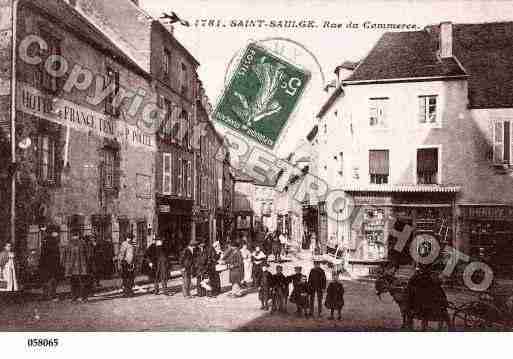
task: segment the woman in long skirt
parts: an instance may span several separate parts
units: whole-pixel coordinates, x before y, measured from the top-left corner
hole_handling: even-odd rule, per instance
[[[16,273],[15,258],[11,243],[6,243],[2,252],[0,252],[0,292],[5,292],[10,298],[19,290],[18,285]]]
[[[251,282],[252,278],[252,255],[246,243],[244,243],[242,247],[241,252],[242,257],[244,266],[244,277],[242,283],[242,287],[247,287],[250,282]]]

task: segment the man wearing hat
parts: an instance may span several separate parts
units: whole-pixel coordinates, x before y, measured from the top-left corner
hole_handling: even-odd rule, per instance
[[[322,305],[323,293],[326,287],[326,276],[324,271],[320,265],[320,261],[318,258],[314,258],[314,268],[311,269],[308,280],[308,284],[310,291],[310,313],[313,317],[314,309],[314,302],[315,296],[317,296],[318,308],[318,316],[321,317],[322,309]]]
[[[193,276],[195,261],[196,247],[198,243],[196,239],[192,239],[188,246],[184,248],[181,254],[180,261],[181,266],[182,264],[183,289],[183,293],[185,298],[191,298],[190,290],[192,277]]]
[[[59,243],[60,245],[59,234],[60,230],[58,226],[49,226],[47,233],[50,233],[44,239],[41,250],[41,255],[39,264],[40,278],[43,283],[44,295],[48,300],[56,300],[56,289],[58,280],[61,273]]]
[[[135,268],[135,249],[133,243],[133,237],[130,233],[121,245],[120,250],[118,256],[118,260],[120,268],[122,278],[123,282],[123,292],[125,297],[129,297],[133,295],[134,278]]]
[[[203,288],[201,284],[204,279],[208,278],[207,273],[207,252],[205,246],[205,242],[206,242],[204,238],[198,238],[198,244],[196,250],[196,254],[194,257],[194,266],[196,273],[196,280],[197,296],[202,297],[206,296],[207,292],[205,288]]]
[[[162,287],[163,294],[167,294],[168,268],[168,260],[167,255],[162,239],[156,237],[154,242],[149,246],[146,253],[146,257],[148,261],[148,264],[154,275],[154,282],[155,294],[158,295],[160,294],[160,290],[159,285],[163,286]]]

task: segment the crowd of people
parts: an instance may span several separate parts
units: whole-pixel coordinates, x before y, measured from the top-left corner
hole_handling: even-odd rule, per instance
[[[317,303],[317,314],[321,316],[323,296],[326,289],[326,275],[317,261],[308,277],[302,274],[302,267],[296,267],[293,275],[285,276],[281,264],[284,257],[288,255],[289,239],[287,233],[271,232],[267,231],[250,242],[245,234],[236,240],[228,241],[222,244],[218,241],[212,243],[200,237],[192,240],[181,252],[179,257],[182,279],[182,293],[187,298],[192,298],[191,289],[195,283],[197,297],[217,297],[221,292],[220,270],[228,269],[231,288],[227,295],[234,297],[240,297],[252,289],[258,291],[258,296],[262,309],[274,312],[286,312],[288,300],[296,305],[298,315],[313,316],[315,304]],[[71,286],[71,300],[76,301],[86,301],[100,285],[100,279],[111,278],[116,271],[122,279],[122,296],[129,297],[134,295],[134,280],[136,272],[136,248],[133,236],[128,235],[121,245],[115,257],[112,243],[98,239],[93,235],[82,236],[77,232],[72,232],[69,241],[61,249],[58,226],[51,226],[47,229],[41,245],[41,254],[39,264],[39,276],[44,297],[49,300],[57,300],[56,288],[60,280],[65,279]],[[154,295],[173,295],[168,287],[171,269],[169,252],[162,238],[155,237],[144,253],[143,261],[146,272],[154,282]],[[15,293],[19,290],[14,253],[11,244],[7,243],[0,255],[0,292]],[[325,306],[333,311],[337,309],[340,319],[340,311],[343,305],[344,288],[336,277],[327,289]],[[275,264],[275,273],[272,272],[270,265],[272,256]],[[292,292],[288,289],[292,284]]]

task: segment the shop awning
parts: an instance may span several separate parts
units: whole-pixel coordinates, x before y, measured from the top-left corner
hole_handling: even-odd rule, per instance
[[[383,184],[378,185],[368,184],[357,184],[355,185],[350,185],[340,188],[344,191],[349,192],[387,192],[392,193],[396,192],[407,193],[457,193],[461,190],[461,186],[449,185],[405,185]]]

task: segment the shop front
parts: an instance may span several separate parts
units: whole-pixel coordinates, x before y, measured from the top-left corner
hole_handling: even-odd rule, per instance
[[[158,226],[158,236],[162,239],[169,254],[173,257],[178,258],[181,250],[187,246],[190,241],[191,237],[192,211],[192,200],[175,199],[164,196],[157,196]]]
[[[413,188],[409,191],[389,191],[385,192],[355,191],[348,193],[354,201],[355,207],[354,212],[346,226],[344,235],[349,239],[345,243],[347,251],[346,264],[348,270],[354,277],[373,277],[384,263],[392,262],[396,265],[412,264],[412,259],[409,253],[409,249],[412,238],[417,234],[428,233],[436,238],[441,248],[447,245],[453,245],[454,240],[455,212],[455,201],[456,187],[452,191],[436,192],[421,192],[418,188],[414,193]],[[397,253],[394,249],[397,239],[393,234],[394,230],[401,232],[406,224],[414,228],[412,235],[401,253]]]
[[[458,232],[461,239],[461,250],[468,254],[472,259],[482,261],[491,266],[495,276],[502,278],[507,277],[511,278],[513,274],[513,206],[501,205],[459,205],[459,215]]]

